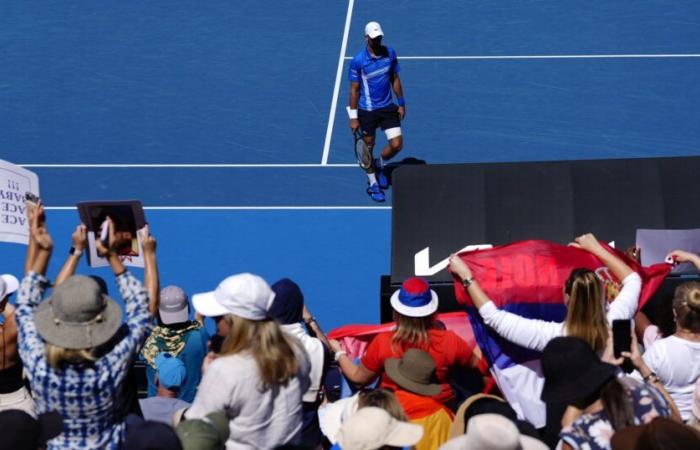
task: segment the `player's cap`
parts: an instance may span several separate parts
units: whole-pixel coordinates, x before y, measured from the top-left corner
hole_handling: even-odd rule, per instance
[[[366,24],[365,29],[365,35],[372,39],[373,39],[379,36],[383,36],[384,34],[381,27],[379,23],[373,21]]]

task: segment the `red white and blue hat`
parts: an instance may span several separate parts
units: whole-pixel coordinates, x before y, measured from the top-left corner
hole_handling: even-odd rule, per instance
[[[431,315],[437,311],[438,307],[438,297],[435,291],[431,290],[429,284],[425,279],[417,277],[411,277],[404,281],[401,288],[393,293],[390,300],[393,309],[404,316],[413,317],[426,317]]]

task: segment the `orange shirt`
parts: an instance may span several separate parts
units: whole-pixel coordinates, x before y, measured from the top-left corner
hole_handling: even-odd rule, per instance
[[[421,348],[429,353],[436,363],[436,377],[442,384],[442,391],[433,398],[443,404],[455,397],[451,387],[447,382],[449,368],[453,366],[469,366],[473,350],[466,343],[453,332],[449,330],[429,330],[429,343],[428,348]],[[394,349],[391,342],[393,331],[378,334],[368,346],[361,360],[364,367],[373,372],[381,373],[380,387],[386,387],[396,391],[400,388],[383,371],[385,361],[390,358],[401,358],[406,349],[402,348]]]

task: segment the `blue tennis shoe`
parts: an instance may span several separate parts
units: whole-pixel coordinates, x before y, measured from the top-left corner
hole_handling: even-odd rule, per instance
[[[379,187],[378,183],[373,183],[368,187],[366,191],[369,196],[376,202],[384,202],[385,200],[385,195],[381,188]]]
[[[377,179],[378,184],[381,189],[385,190],[389,188],[389,181],[384,172],[384,168],[380,164],[378,158],[375,158],[374,161],[375,172]]]

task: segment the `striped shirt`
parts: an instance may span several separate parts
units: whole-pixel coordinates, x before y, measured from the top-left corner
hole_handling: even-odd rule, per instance
[[[47,449],[117,449],[123,444],[125,432],[124,414],[120,407],[119,394],[131,361],[150,332],[152,327],[148,306],[148,295],[142,284],[128,272],[118,275],[117,282],[121,295],[126,304],[128,332],[114,347],[92,364],[70,365],[60,370],[53,369],[46,360],[44,342],[37,332],[33,319],[33,312],[42,300],[47,281],[43,276],[31,271],[23,280],[17,298],[17,320],[19,327],[19,353],[25,365],[36,403],[37,414],[56,410],[64,417],[64,431],[60,436],[49,441]]]
[[[374,57],[366,48],[352,59],[349,69],[349,82],[360,82],[360,91],[359,108],[368,111],[372,111],[392,105],[392,82],[394,75],[401,70],[394,49],[389,47],[382,47],[380,54]]]

